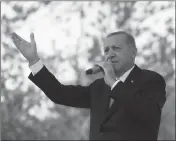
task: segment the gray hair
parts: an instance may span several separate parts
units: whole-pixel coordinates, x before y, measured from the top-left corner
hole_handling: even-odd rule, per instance
[[[126,36],[126,40],[128,44],[131,44],[136,50],[136,43],[134,37],[130,34],[124,31],[116,31],[118,32],[113,32],[107,35],[107,38],[111,36],[116,35],[122,34]]]

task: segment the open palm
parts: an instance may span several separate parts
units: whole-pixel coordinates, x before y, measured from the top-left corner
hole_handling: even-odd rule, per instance
[[[32,33],[31,32],[30,38],[31,42],[28,42],[15,33],[13,33],[11,34],[13,42],[17,48],[22,54],[29,62],[33,62],[39,59],[38,58],[36,43],[34,38],[34,34]]]

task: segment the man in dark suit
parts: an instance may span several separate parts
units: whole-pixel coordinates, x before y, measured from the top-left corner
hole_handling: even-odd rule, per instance
[[[105,40],[104,45],[104,54],[105,60],[96,64],[103,70],[104,77],[96,80],[88,86],[74,85],[62,85],[44,65],[37,55],[37,49],[33,34],[31,34],[31,43],[27,42],[15,33],[12,34],[13,42],[27,60],[29,61],[29,65],[32,72],[29,76],[29,79],[43,91],[49,99],[50,99],[55,103],[74,107],[90,109],[90,135],[89,133],[90,140],[157,140],[162,108],[166,100],[165,89],[166,86],[165,81],[162,76],[155,72],[139,68],[135,63],[135,59],[137,52],[135,41],[132,35],[125,32],[122,31],[109,34]]]

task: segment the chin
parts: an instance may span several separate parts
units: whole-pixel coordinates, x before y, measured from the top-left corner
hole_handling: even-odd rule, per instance
[[[116,63],[117,64],[113,64],[113,68],[117,71],[121,70],[121,66],[120,65]]]

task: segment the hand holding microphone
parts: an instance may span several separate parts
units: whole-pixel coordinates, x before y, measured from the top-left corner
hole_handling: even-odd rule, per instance
[[[99,73],[99,72],[103,71],[103,68],[97,65],[94,65],[92,68],[87,70],[86,73],[87,75]]]
[[[105,83],[111,87],[114,83],[116,80],[116,76],[113,68],[111,64],[112,63],[106,62],[96,62],[93,68],[87,70],[86,73],[87,75],[91,74],[95,74],[101,72],[105,73],[104,74],[104,77]]]

